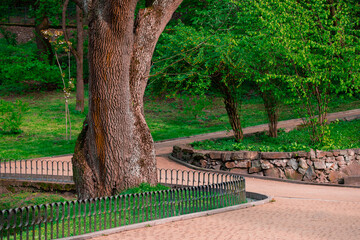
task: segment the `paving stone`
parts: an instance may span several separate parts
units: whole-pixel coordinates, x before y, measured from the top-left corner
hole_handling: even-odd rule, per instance
[[[287,162],[287,165],[294,169],[295,170],[297,170],[299,165],[297,161],[295,161],[297,160],[293,158],[291,159]]]
[[[350,149],[346,150],[348,151],[348,155],[350,156],[354,156],[355,154],[354,150]]]
[[[304,169],[307,169],[308,167],[308,165],[305,159],[301,158],[299,160],[299,166]]]
[[[254,151],[239,151],[241,152],[236,152],[232,154],[231,159],[234,160],[253,160],[258,158],[259,154],[258,152]]]
[[[314,168],[318,170],[321,170],[326,168],[325,162],[323,161],[318,161],[314,162]]]
[[[306,169],[299,167],[297,170],[300,174],[305,175],[307,169]]]
[[[332,171],[331,173],[330,171],[329,178],[330,182],[333,183],[339,183],[339,180],[343,178],[344,174],[338,171]]]
[[[246,174],[248,174],[248,170],[246,169],[234,168],[230,170],[231,173]]]
[[[332,163],[336,162],[336,161],[335,157],[328,157],[324,160],[328,163]]]
[[[292,168],[288,168],[286,169],[285,170],[285,175],[287,179],[298,180],[302,180],[303,176],[303,175],[297,172],[293,169]]]
[[[300,158],[309,158],[309,154],[310,156],[309,152],[299,151],[293,153],[293,157]]]
[[[316,154],[314,150],[312,148],[310,151],[310,159],[315,159],[316,158]]]
[[[205,155],[201,153],[196,152],[194,153],[193,153],[192,157],[194,160],[198,160],[205,159]]]
[[[208,165],[207,161],[203,159],[202,159],[199,161],[202,168],[206,168]]]
[[[278,167],[285,167],[286,165],[286,161],[284,160],[274,160],[274,165]]]
[[[272,168],[264,170],[264,175],[270,177],[276,178],[280,178],[281,174],[280,176],[280,170],[276,168]]]
[[[221,154],[223,153],[219,152],[211,152],[207,155],[209,155],[209,158],[216,160],[221,160]]]
[[[303,179],[305,181],[311,181],[315,179],[316,177],[315,171],[314,171],[313,167],[308,167],[308,169],[307,169]]]
[[[347,150],[339,150],[339,155],[343,155],[341,156],[347,155]]]
[[[261,155],[261,159],[290,159],[292,154],[287,152],[262,152]]]
[[[246,168],[246,169],[251,167],[251,162],[248,160],[238,160],[240,161],[236,161],[235,167],[240,168]]]
[[[316,158],[320,159],[318,158],[324,158],[327,154],[327,152],[323,152],[323,151],[316,150]]]
[[[265,160],[261,160],[260,163],[261,161],[261,168],[264,169],[268,169],[273,168],[273,166],[270,162]]]
[[[256,173],[261,171],[261,164],[259,160],[254,160],[252,161],[251,162],[251,168],[249,168],[249,173]]]
[[[333,151],[333,155],[336,157],[339,156],[340,152],[341,151]]]
[[[236,166],[235,162],[226,162],[225,165],[226,168],[231,169],[235,167]]]

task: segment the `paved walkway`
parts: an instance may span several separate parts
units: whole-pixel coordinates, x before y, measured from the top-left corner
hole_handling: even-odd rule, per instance
[[[360,240],[360,188],[335,187],[308,185],[257,179],[247,177],[246,186],[247,191],[262,193],[274,197],[274,202],[260,206],[203,217],[134,230],[127,231],[97,238],[95,239],[115,239],[130,240],[153,239],[160,240],[164,239],[179,240],[195,239],[199,240],[262,239],[333,239]],[[188,143],[193,141],[227,136],[231,133],[225,132],[209,133],[191,137],[156,143],[157,163],[159,168],[186,169],[186,167],[170,160],[165,156],[172,151],[172,145]],[[328,120],[360,118],[360,109],[330,114]],[[279,122],[279,128],[291,129],[302,122],[298,119]],[[266,130],[267,125],[244,128],[244,134]],[[60,158],[48,158],[52,160],[70,160],[71,156],[64,156]]]
[[[190,239],[205,240],[270,239],[318,239],[336,239],[356,240],[360,239],[360,189],[339,187],[320,186],[290,183],[250,178],[246,178],[246,190],[261,193],[274,197],[274,202],[260,206],[203,217],[134,230],[127,231],[97,238],[96,239],[148,240],[157,239],[186,240]],[[186,167],[168,159],[164,155],[170,153],[173,145],[187,143],[210,138],[223,137],[229,134],[224,132],[205,134],[188,138],[156,143],[157,163],[159,168],[187,169]],[[360,109],[351,111],[329,114],[329,120],[360,117]],[[279,122],[279,128],[290,129],[302,122],[298,119]],[[250,133],[265,130],[267,125],[245,128],[243,133]]]

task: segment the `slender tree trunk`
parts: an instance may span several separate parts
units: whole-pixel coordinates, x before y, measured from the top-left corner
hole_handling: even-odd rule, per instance
[[[137,0],[99,1],[91,2],[85,6],[90,6],[89,13],[89,65],[90,69],[89,90],[89,113],[76,144],[74,156],[72,160],[73,164],[74,179],[79,199],[109,195],[126,188],[135,186],[144,181],[154,185],[157,180],[154,144],[144,116],[143,103],[143,97],[151,65],[151,59],[157,40],[176,9],[182,0],[159,0],[151,2],[151,6],[140,10],[135,23],[134,18]]]
[[[229,120],[229,122],[232,128],[234,135],[234,136],[236,142],[240,142],[242,141],[244,136],[243,133],[241,124],[240,115],[239,115],[241,103],[239,103],[236,95],[235,91],[232,91],[228,85],[224,84],[221,80],[221,74],[216,77],[217,84],[222,93],[225,106]]]
[[[38,56],[41,61],[48,61],[49,64],[53,64],[54,57],[54,53],[51,46],[50,42],[42,35],[41,31],[49,28],[49,22],[48,17],[45,16],[40,19],[37,20],[37,24],[38,23],[35,27],[35,32],[36,42],[38,50]]]
[[[84,40],[83,19],[83,13],[81,9],[77,5],[76,9],[77,31],[77,47],[76,51],[78,56],[75,57],[76,59],[77,70],[76,75],[76,105],[75,110],[82,112],[84,111],[84,89],[83,68],[83,48]]]
[[[266,90],[261,92],[261,95],[264,103],[265,109],[267,113],[269,130],[269,136],[272,137],[276,138],[277,136],[278,112],[279,114],[278,106],[277,102],[271,91],[266,91]]]
[[[239,115],[241,108],[241,104],[238,99],[237,96],[236,86],[232,86],[231,80],[228,80],[227,85],[223,81],[223,74],[220,70],[211,75],[212,80],[212,84],[216,86],[222,95],[225,107],[234,136],[236,142],[241,142],[244,136],[242,129],[240,115]],[[223,67],[221,62],[219,69]]]
[[[239,104],[238,104],[236,99],[230,94],[224,97],[224,102],[228,117],[229,117],[229,121],[234,133],[234,135],[236,142],[241,142],[243,139],[243,133],[240,119],[239,112]]]

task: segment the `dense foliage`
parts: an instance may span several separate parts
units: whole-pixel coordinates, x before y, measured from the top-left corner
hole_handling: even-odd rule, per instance
[[[278,113],[281,104],[292,104],[295,112],[303,117],[305,124],[311,127],[309,135],[313,143],[320,142],[326,145],[331,130],[326,123],[326,116],[330,102],[339,97],[345,98],[359,93],[360,85],[359,69],[360,37],[359,26],[360,14],[360,4],[352,0],[324,0],[318,1],[274,0],[270,1],[250,0],[240,1],[219,0],[215,1],[203,1],[203,8],[198,8],[187,18],[168,28],[162,36],[155,55],[150,88],[156,92],[170,96],[180,92],[190,94],[218,93],[222,95],[237,142],[242,140],[241,130],[241,99],[249,89],[257,91],[262,96],[269,120],[270,135],[276,138]]]
[[[61,87],[61,82],[59,72],[56,66],[48,64],[38,59],[36,51],[32,43],[21,45],[13,46],[5,43],[4,39],[0,39],[0,62],[1,66],[0,71],[0,95],[18,94],[31,91],[48,90],[52,90]]]

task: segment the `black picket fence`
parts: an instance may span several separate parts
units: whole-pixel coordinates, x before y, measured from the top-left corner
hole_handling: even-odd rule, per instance
[[[241,204],[246,201],[245,182],[244,178],[236,175],[214,173],[194,171],[187,171],[163,169],[158,169],[158,182],[173,187],[169,190],[122,195],[100,198],[38,205],[0,211],[0,239],[46,239],[65,238],[122,226],[203,211]]]

